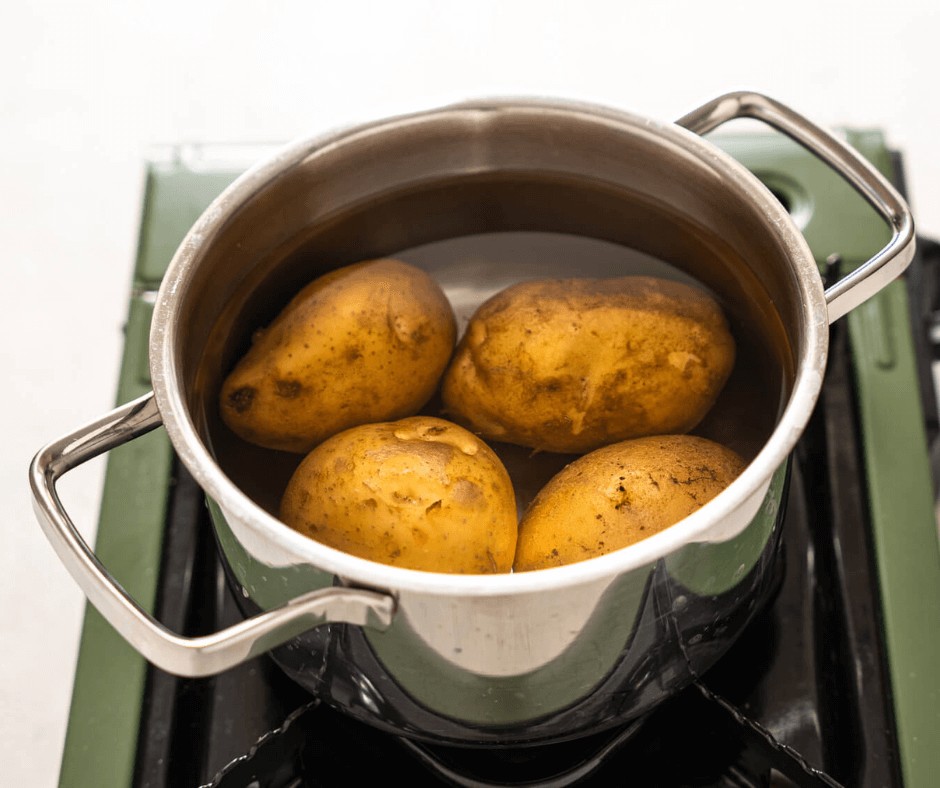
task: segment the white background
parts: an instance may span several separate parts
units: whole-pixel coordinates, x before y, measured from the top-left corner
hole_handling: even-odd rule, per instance
[[[0,342],[2,348],[0,496],[10,507],[0,524],[0,778],[7,785],[50,786],[57,780],[83,604],[82,597],[43,539],[31,511],[26,480],[28,460],[41,444],[107,411],[113,403],[139,215],[145,156],[150,145],[183,141],[280,141],[354,121],[480,95],[535,94],[596,101],[662,120],[672,120],[720,93],[743,88],[765,91],[823,125],[880,126],[906,157],[914,213],[921,231],[940,236],[940,69],[934,52],[940,27],[936,0],[902,0],[881,4],[862,2],[579,2],[303,2],[52,2],[4,3],[0,15]],[[65,488],[67,506],[90,535],[96,520],[103,464],[80,470]]]

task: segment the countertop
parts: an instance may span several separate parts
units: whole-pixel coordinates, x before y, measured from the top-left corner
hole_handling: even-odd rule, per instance
[[[128,5],[91,0],[81,5],[43,1],[5,9],[0,27],[0,242],[5,261],[1,313],[3,345],[2,433],[6,438],[0,485],[12,509],[4,520],[0,556],[0,624],[5,667],[0,682],[0,749],[5,785],[51,786],[57,782],[84,598],[45,541],[32,513],[25,470],[40,445],[110,410],[114,400],[147,157],[158,147],[183,142],[278,142],[362,120],[476,96],[541,95],[593,101],[665,121],[677,118],[718,94],[748,88],[780,99],[824,126],[879,127],[904,155],[914,217],[922,234],[940,235],[940,97],[933,49],[940,27],[940,8],[929,0],[903,0],[890,6],[800,1],[770,6],[729,2],[664,4],[516,2],[366,4],[167,2],[134,13]],[[89,540],[97,517],[104,463],[98,459],[63,481],[63,500]]]

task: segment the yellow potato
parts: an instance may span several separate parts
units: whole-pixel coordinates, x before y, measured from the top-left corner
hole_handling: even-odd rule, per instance
[[[625,547],[677,523],[712,499],[737,477],[744,467],[744,461],[733,451],[706,439],[687,434],[638,438],[604,447],[573,461],[548,482],[528,508],[521,521],[514,567],[516,571],[534,570],[578,562]]]
[[[287,525],[317,541],[360,557],[395,566],[434,572],[485,574],[510,571],[517,537],[517,511],[512,485],[506,470],[491,449],[477,437],[457,425],[438,418],[418,416],[389,423],[363,425],[342,432],[318,446],[301,463],[288,484],[281,504],[280,517]]]
[[[250,349],[224,381],[219,399],[223,421],[242,439],[268,448],[304,453],[328,437],[354,425],[399,418],[417,413],[433,394],[453,350],[457,327],[452,309],[440,286],[424,271],[396,260],[384,259],[350,265],[321,276],[299,292],[269,326],[257,334]]]
[[[712,296],[687,284],[649,277],[525,281],[499,292],[476,311],[445,375],[442,393],[447,416],[487,438],[553,452],[582,453],[616,441],[645,435],[688,432],[710,409],[733,368],[736,347],[723,312]]]

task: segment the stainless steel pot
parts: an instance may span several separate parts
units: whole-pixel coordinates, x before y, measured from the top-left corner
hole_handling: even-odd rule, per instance
[[[854,151],[784,106],[758,94],[738,93],[719,98],[670,125],[594,106],[543,100],[499,100],[461,105],[385,120],[294,144],[242,176],[212,204],[180,245],[159,292],[151,337],[152,393],[41,449],[29,474],[39,522],[65,565],[104,617],[151,662],[175,674],[209,675],[274,648],[275,659],[300,682],[349,713],[381,727],[438,741],[508,744],[576,737],[636,717],[709,667],[741,630],[770,585],[788,458],[815,405],[825,371],[829,325],[903,271],[914,253],[911,213],[892,187]],[[304,282],[330,267],[458,236],[513,231],[555,232],[605,239],[653,256],[712,288],[736,319],[740,336],[753,334],[774,371],[758,402],[730,400],[718,435],[749,455],[749,466],[731,486],[688,519],[630,548],[570,566],[506,576],[460,576],[419,572],[372,563],[308,540],[282,525],[271,512],[283,457],[235,450],[214,412],[218,384],[249,333]],[[82,539],[56,496],[55,481],[70,469],[163,423],[179,457],[208,495],[221,552],[250,619],[214,635],[187,639],[170,632],[126,596]],[[737,116],[761,119],[797,140],[841,174],[890,223],[892,241],[868,262],[824,291],[813,256],[785,209],[753,175],[699,135]],[[500,286],[534,275],[622,274],[614,265],[576,261],[562,269],[483,269],[456,261],[435,267],[432,254],[426,261],[462,314]]]

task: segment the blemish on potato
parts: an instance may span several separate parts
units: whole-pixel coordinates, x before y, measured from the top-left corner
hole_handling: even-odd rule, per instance
[[[274,381],[275,394],[281,398],[290,399],[296,398],[300,394],[302,387],[301,382],[294,380],[287,380],[279,379]]]
[[[667,359],[669,365],[676,369],[681,373],[685,375],[691,374],[690,366],[703,366],[703,361],[699,356],[691,352],[673,351],[668,354]]]
[[[487,561],[491,572],[496,573],[499,571],[498,563],[494,555],[490,549],[486,549],[486,554]]]
[[[454,485],[454,500],[464,506],[474,505],[481,502],[484,498],[483,492],[478,485],[465,479],[460,479]]]
[[[619,511],[625,507],[630,507],[632,504],[632,498],[630,492],[626,489],[622,483],[616,488],[616,492],[620,495],[612,495],[611,499],[614,504],[614,510]]]
[[[417,498],[409,493],[398,490],[393,490],[392,495],[393,499],[401,503],[410,504],[418,503]]]
[[[228,401],[231,407],[238,413],[243,413],[250,409],[257,392],[255,388],[250,386],[246,386],[237,389],[229,394]]]

